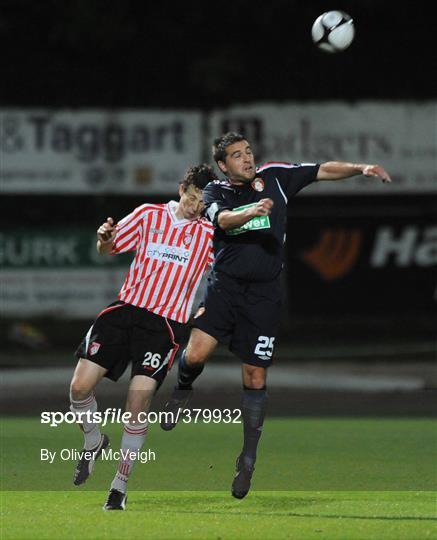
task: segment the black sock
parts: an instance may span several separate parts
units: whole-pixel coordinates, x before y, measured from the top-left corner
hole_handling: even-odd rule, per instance
[[[257,447],[261,434],[266,410],[267,400],[267,392],[266,387],[259,389],[252,389],[244,386],[242,407],[242,411],[244,430],[244,444],[242,452],[247,461],[254,463],[256,456]]]
[[[180,390],[192,390],[192,384],[199,375],[200,375],[204,368],[204,364],[196,364],[192,366],[188,365],[185,358],[185,349],[181,355],[179,360],[178,367],[178,383],[177,388]]]

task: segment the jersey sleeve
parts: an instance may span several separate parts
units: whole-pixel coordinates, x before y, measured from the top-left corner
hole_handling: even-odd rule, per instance
[[[321,164],[309,163],[294,164],[290,163],[283,163],[279,164],[266,164],[259,168],[257,172],[268,171],[273,174],[279,183],[280,187],[287,197],[291,197],[295,195],[301,190],[312,183],[317,180],[317,175],[320,165]]]
[[[112,250],[112,254],[123,253],[137,250],[141,237],[142,225],[145,215],[144,206],[139,207],[119,221],[116,227],[116,235]]]
[[[204,188],[203,193],[203,198],[204,206],[203,215],[216,227],[219,214],[224,210],[230,210],[231,208],[225,200],[223,196],[222,191],[219,186],[216,182],[211,182]]]

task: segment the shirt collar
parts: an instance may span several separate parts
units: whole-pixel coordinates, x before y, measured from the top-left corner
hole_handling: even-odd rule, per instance
[[[175,200],[170,200],[167,204],[167,206],[168,212],[171,218],[173,223],[176,225],[184,225],[192,222],[196,220],[190,220],[183,218],[178,218],[176,215],[176,210],[178,206],[178,202],[174,201]]]
[[[230,180],[226,176],[226,180],[227,182],[229,187],[233,189],[235,193],[241,193],[247,191],[251,188],[251,183],[243,183],[242,185],[238,185],[232,184]]]

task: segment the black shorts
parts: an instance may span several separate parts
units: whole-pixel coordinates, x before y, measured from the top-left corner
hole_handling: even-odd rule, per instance
[[[224,344],[245,363],[257,366],[268,367],[272,362],[275,337],[279,328],[281,299],[279,279],[271,282],[247,282],[230,277],[223,273],[213,272],[210,277],[204,301],[205,313],[194,319],[193,326],[205,332]]]
[[[185,325],[157,315],[143,308],[117,301],[110,305],[99,314],[75,353],[77,358],[85,358],[99,365],[108,370],[105,376],[115,381],[123,374],[130,362],[132,363],[131,376],[144,375],[155,379],[161,385],[172,364],[178,349],[180,340],[184,335]]]

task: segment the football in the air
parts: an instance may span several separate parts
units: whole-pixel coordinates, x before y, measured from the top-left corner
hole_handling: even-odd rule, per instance
[[[350,15],[342,11],[336,10],[323,13],[316,19],[312,27],[312,37],[313,41],[318,47],[324,51],[332,53],[343,51],[352,43],[355,33],[354,22]]]

